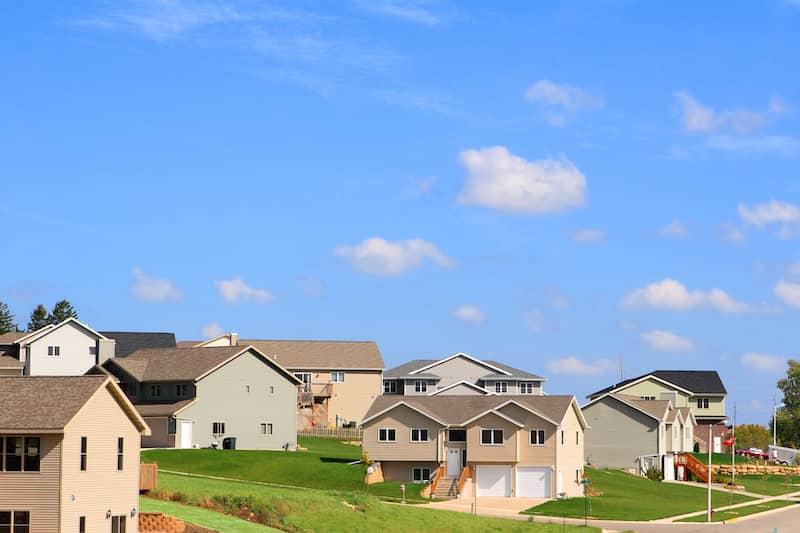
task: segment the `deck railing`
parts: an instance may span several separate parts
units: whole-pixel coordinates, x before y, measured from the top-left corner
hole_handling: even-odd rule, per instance
[[[466,465],[462,470],[457,484],[458,490],[458,494],[462,494],[465,483],[468,479],[472,478],[472,469],[471,465]]]
[[[363,437],[363,428],[327,428],[315,427],[313,428],[298,430],[297,435],[305,437],[332,438],[349,441],[361,441]]]

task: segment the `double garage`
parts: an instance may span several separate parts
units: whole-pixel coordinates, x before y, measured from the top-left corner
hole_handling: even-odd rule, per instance
[[[512,466],[489,465],[477,465],[476,470],[476,491],[478,497],[511,497],[514,478],[514,470]],[[516,490],[513,495],[519,498],[552,498],[551,483],[553,470],[549,467],[523,466],[516,466]]]

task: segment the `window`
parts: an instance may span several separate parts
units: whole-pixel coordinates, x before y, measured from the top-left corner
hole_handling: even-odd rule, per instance
[[[396,430],[392,428],[379,428],[379,436],[378,438],[379,442],[396,442]]]
[[[275,391],[274,386],[270,386],[269,389],[270,394],[274,394]]]
[[[498,393],[506,393],[508,388],[508,385],[506,381],[499,381],[495,382],[495,392]]]
[[[520,394],[534,394],[534,383],[530,382],[522,382],[519,384]]]
[[[86,533],[86,520],[85,516],[80,516],[79,519],[79,533]]]
[[[260,423],[261,434],[266,435],[272,435],[273,433],[273,424],[271,423],[262,423],[261,425]]]
[[[48,356],[60,356],[60,346],[48,346]]]
[[[706,408],[706,410],[709,406],[709,398],[697,398],[697,408]]]
[[[90,346],[89,349],[89,355],[97,355],[97,347],[95,346]]]
[[[124,385],[124,389],[126,393],[130,398],[134,398],[136,397],[137,389],[137,385],[134,383],[129,383]]]
[[[126,515],[122,515],[118,516],[112,516],[112,522],[111,533],[125,533],[126,529]]]
[[[189,394],[188,388],[188,384],[184,383],[179,383],[181,384],[176,384],[176,397],[180,398],[185,397],[187,397]]]
[[[25,452],[23,470],[30,472],[40,470],[40,437],[25,437]]]
[[[88,440],[85,436],[81,438],[80,463],[80,471],[87,471],[87,456]]]
[[[640,396],[640,399],[643,400],[654,400],[656,399],[655,396]]]
[[[117,470],[119,471],[123,470],[123,466],[124,462],[123,458],[124,456],[124,438],[120,437],[117,440]]]
[[[541,446],[545,444],[545,431],[541,429],[535,429],[530,431],[530,444],[536,446]]]
[[[296,378],[302,382],[301,388],[302,392],[311,392],[311,384],[312,374],[309,372],[301,372],[294,374]]]
[[[411,442],[428,442],[428,429],[424,429],[412,428],[411,431]]]
[[[415,392],[419,393],[423,393],[427,392],[427,381],[418,380],[416,381],[415,382]]]
[[[344,371],[333,371],[331,372],[330,381],[332,383],[343,383],[345,380],[345,375]]]
[[[0,471],[13,472],[38,472],[40,469],[40,437],[0,437]]]
[[[225,423],[223,422],[213,422],[212,425],[212,434],[217,435],[221,435],[225,434]]]
[[[503,429],[481,429],[481,445],[503,445]]]
[[[161,385],[159,384],[151,384],[149,388],[150,396],[152,398],[157,398],[161,396]]]
[[[451,429],[448,433],[448,440],[454,442],[466,442],[466,429]]]
[[[581,478],[581,473],[580,469],[576,469],[575,472],[575,482],[577,483],[581,483],[582,479]]]
[[[22,471],[22,456],[23,438],[19,437],[8,437],[4,439],[5,441],[5,472],[17,472]]]
[[[412,478],[413,482],[426,482],[430,480],[430,467],[413,467],[412,470]]]
[[[575,434],[576,438],[576,445],[579,445],[580,443],[579,433],[577,430]]]
[[[245,391],[248,393],[250,393],[250,385],[248,384],[249,385],[245,385]]]
[[[397,393],[397,382],[392,380],[384,380],[383,383],[383,388],[384,394],[392,394]]]
[[[169,419],[168,417],[167,428],[167,434],[170,435],[174,435],[176,434],[176,430],[177,422],[175,418],[170,417]]]
[[[565,434],[564,430],[561,430],[560,436],[561,438],[561,444],[564,445],[565,441]]]
[[[26,511],[0,511],[0,533],[28,533],[30,532],[30,513]]]

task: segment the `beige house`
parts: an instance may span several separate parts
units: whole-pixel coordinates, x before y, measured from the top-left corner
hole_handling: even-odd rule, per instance
[[[201,348],[166,348],[139,350],[125,357],[113,358],[103,363],[103,368],[115,376],[130,399],[152,429],[152,435],[142,439],[142,447],[171,447],[184,448],[234,445],[238,449],[295,449],[297,433],[295,409],[298,379],[274,360],[252,346]]]
[[[209,347],[249,345],[253,346],[291,372],[301,381],[297,396],[297,425],[299,430],[317,427],[337,427],[355,424],[362,419],[372,401],[381,394],[384,362],[376,343],[371,341],[302,341],[239,339],[236,333],[227,333],[201,343],[193,343],[197,347]],[[179,346],[190,344],[181,342]]]
[[[570,497],[581,496],[584,459],[584,435],[587,425],[576,399],[571,396],[506,396],[492,395],[470,396],[401,396],[383,395],[373,403],[363,421],[363,448],[371,460],[377,463],[385,479],[390,481],[423,482],[437,478],[437,496],[482,497],[486,496],[554,498],[561,494]],[[468,479],[459,493],[457,482],[460,478]]]
[[[0,531],[23,533],[137,532],[139,496],[139,445],[141,436],[149,433],[148,427],[113,379],[107,376],[92,375],[76,377],[0,377],[0,446],[4,451],[0,465]]]

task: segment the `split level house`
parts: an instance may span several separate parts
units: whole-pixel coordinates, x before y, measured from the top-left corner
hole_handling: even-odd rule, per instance
[[[721,452],[723,437],[726,431],[727,418],[725,409],[726,389],[717,371],[699,370],[657,370],[633,378],[627,379],[588,395],[590,402],[612,392],[616,394],[647,400],[668,400],[675,408],[690,408],[697,424],[694,430],[694,442],[698,443],[700,451],[707,451],[710,445],[713,452]],[[709,442],[709,431],[712,435]]]
[[[576,399],[571,396],[481,394],[464,396],[446,395],[396,395],[386,394],[375,400],[362,422],[364,451],[385,480],[411,482],[432,482],[439,497],[519,497],[554,498],[560,495],[572,497],[581,495],[584,459],[584,435],[587,425]]]
[[[660,400],[609,392],[595,398],[581,408],[590,428],[586,431],[584,451],[587,464],[597,468],[629,469],[643,475],[651,467],[661,468],[665,480],[675,480],[675,469],[673,454],[693,451],[694,431],[697,423],[690,407],[674,407],[671,400]]]
[[[190,448],[228,445],[240,449],[295,449],[297,430],[295,413],[296,391],[300,381],[273,359],[252,346],[223,346],[207,348],[162,348],[138,350],[124,357],[116,357],[103,362],[102,369],[116,377],[125,393],[151,428],[152,434],[143,438],[142,447]]]
[[[383,377],[383,393],[387,395],[443,396],[482,395],[492,394],[505,395],[541,395],[544,378],[534,374],[493,361],[479,359],[460,352],[437,360],[427,359],[414,360],[386,371]]]
[[[363,417],[372,401],[381,394],[384,363],[377,344],[371,341],[323,341],[239,339],[237,333],[227,333],[197,344],[193,341],[181,342],[179,346],[210,347],[251,345],[291,372],[301,383],[297,390],[296,409],[298,430],[347,426],[355,426]]]
[[[148,426],[111,377],[104,375],[63,377],[0,377],[0,524],[0,532],[19,533],[84,533],[89,532],[134,533],[138,532],[140,436],[149,434]]]

